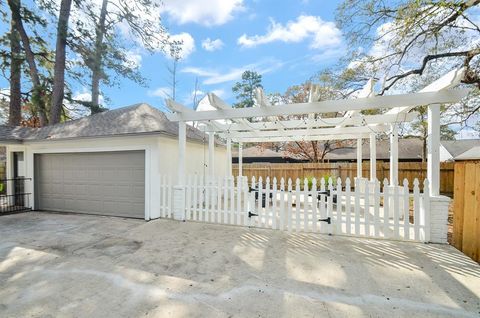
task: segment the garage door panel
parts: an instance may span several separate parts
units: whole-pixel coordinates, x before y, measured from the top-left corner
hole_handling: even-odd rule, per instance
[[[145,156],[144,151],[124,151],[120,152],[82,153],[48,154],[35,154],[35,180],[37,208],[47,210],[133,217],[144,218],[145,203]]]

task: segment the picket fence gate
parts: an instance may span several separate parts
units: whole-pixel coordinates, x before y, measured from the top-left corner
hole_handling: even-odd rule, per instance
[[[284,180],[255,178],[239,177],[210,177],[196,175],[187,177],[185,192],[185,221],[193,221],[263,228],[293,232],[314,232],[330,234],[425,242],[429,241],[429,217],[430,219],[428,181],[425,179],[422,192],[417,178],[413,183],[413,192],[409,191],[408,179],[404,179],[402,186],[390,186],[386,178],[383,182],[357,178],[352,182],[348,177],[345,181],[332,179],[308,180]],[[173,186],[171,177],[161,176],[160,181],[160,214],[162,218],[173,218]]]

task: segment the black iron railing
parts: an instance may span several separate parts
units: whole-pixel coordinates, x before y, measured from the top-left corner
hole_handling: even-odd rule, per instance
[[[26,186],[27,182],[31,182],[31,178],[18,177],[11,179],[4,179],[0,180],[0,214],[5,214],[9,213],[25,211],[30,210],[30,201],[31,193],[26,191]]]

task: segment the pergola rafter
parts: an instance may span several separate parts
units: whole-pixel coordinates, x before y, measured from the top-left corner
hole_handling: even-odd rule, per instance
[[[213,93],[206,95],[212,110],[196,111],[168,99],[167,106],[173,111],[166,116],[172,121],[179,122],[179,139],[185,139],[185,122],[195,122],[205,125],[205,131],[209,133],[209,172],[213,174],[213,150],[214,146],[213,137],[215,133],[227,140],[227,152],[230,159],[227,173],[231,176],[231,141],[239,142],[239,175],[241,175],[242,149],[242,142],[272,142],[295,141],[336,140],[357,139],[357,149],[358,177],[362,177],[361,164],[362,159],[361,146],[364,139],[370,138],[370,153],[371,173],[370,178],[375,179],[376,144],[376,135],[388,132],[390,139],[390,185],[398,186],[398,124],[411,121],[419,114],[411,111],[416,107],[428,105],[429,110],[428,114],[429,148],[428,178],[431,184],[430,195],[439,195],[439,155],[440,117],[439,113],[440,105],[458,102],[470,93],[468,89],[451,89],[459,84],[464,70],[460,68],[451,72],[416,93],[381,96],[374,96],[374,81],[369,81],[361,94],[354,99],[342,100],[316,101],[317,96],[313,90],[308,103],[287,104],[271,106],[262,89],[256,90],[256,107],[239,109],[234,109]],[[388,109],[382,115],[362,115],[361,110]],[[179,140],[180,161],[185,160],[185,140]],[[324,118],[320,114],[345,112],[344,117]],[[179,186],[185,185],[184,174],[179,171]],[[291,120],[285,120],[289,117],[295,117]],[[184,162],[179,165],[185,167]]]
[[[252,137],[237,139],[233,138],[232,141],[241,142],[259,143],[272,142],[282,142],[305,141],[313,141],[336,140],[345,140],[361,138],[368,138],[370,134],[368,133],[357,133],[355,134],[340,134],[320,135],[288,136],[280,137],[282,136],[274,137]]]
[[[297,129],[322,128],[332,128],[339,125],[346,126],[358,126],[380,124],[385,124],[403,122],[410,122],[418,116],[418,112],[408,112],[410,113],[405,113],[385,115],[363,115],[345,118],[346,117],[303,119],[280,120],[257,122],[249,122],[246,124],[230,123],[232,124],[220,124],[216,123],[215,126],[210,128],[210,131],[217,132],[255,131],[268,130]]]
[[[385,125],[377,125],[379,126],[341,127],[327,128],[305,129],[277,130],[266,130],[253,132],[229,132],[218,134],[224,138],[230,138],[240,140],[247,138],[262,138],[266,141],[268,141],[273,137],[303,137],[307,136],[338,135],[346,134],[349,135],[371,133],[371,132],[378,133],[387,131],[389,127]]]
[[[283,116],[317,114],[347,111],[350,110],[365,110],[404,107],[412,107],[435,104],[455,103],[467,96],[470,90],[466,89],[458,89],[456,90],[445,90],[434,92],[415,93],[373,97],[348,100],[335,100],[306,103],[288,104],[277,105],[273,107],[259,107],[235,109],[234,108],[224,109],[219,109],[214,111],[188,112],[175,112],[171,114],[167,114],[167,118],[172,121],[201,121],[228,120],[266,117],[273,116]]]

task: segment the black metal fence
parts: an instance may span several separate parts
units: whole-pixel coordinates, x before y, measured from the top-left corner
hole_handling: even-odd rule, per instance
[[[0,214],[5,214],[30,210],[30,201],[31,193],[26,191],[26,186],[27,182],[31,182],[31,178],[17,177],[19,178],[8,179],[4,179],[0,180]]]

